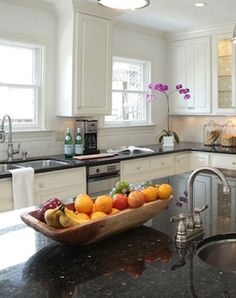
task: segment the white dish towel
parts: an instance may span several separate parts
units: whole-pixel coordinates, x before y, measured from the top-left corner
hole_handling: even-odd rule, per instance
[[[12,174],[12,185],[13,195],[14,209],[18,209],[28,207],[34,205],[34,200],[33,196],[34,192],[34,169],[30,167],[26,167],[28,168],[21,168],[17,169],[9,170]]]

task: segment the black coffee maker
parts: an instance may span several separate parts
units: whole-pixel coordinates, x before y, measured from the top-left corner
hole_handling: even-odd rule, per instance
[[[75,132],[76,132],[78,127],[80,128],[82,139],[83,137],[84,143],[84,154],[96,154],[100,152],[101,151],[97,149],[97,120],[76,120],[75,128]]]

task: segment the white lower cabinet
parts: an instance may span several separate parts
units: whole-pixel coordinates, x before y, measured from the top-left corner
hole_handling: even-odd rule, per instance
[[[8,211],[13,209],[13,199],[11,178],[7,178],[5,179],[1,179],[0,182],[0,190],[1,188],[0,197],[0,212]]]
[[[189,172],[191,169],[190,162],[190,158],[191,154],[188,152],[186,153],[176,154],[175,159],[175,174],[183,173],[185,172]]]
[[[144,182],[148,180],[169,176],[175,174],[175,154],[170,154],[154,157],[146,158],[142,158],[126,161],[121,161],[121,179],[126,181],[129,183],[137,183]]]
[[[86,170],[85,166],[80,168],[77,168],[65,170],[54,171],[43,173],[35,174],[34,181],[34,201],[35,205],[41,204],[43,203],[52,197],[56,197],[62,201],[74,197],[80,193],[86,193]],[[0,187],[1,191],[0,196],[0,212],[8,211],[14,209],[13,201],[12,182],[12,178],[0,179]]]
[[[227,169],[236,170],[236,156],[232,154],[223,154],[217,153],[219,154],[211,154],[210,157],[210,165],[213,167],[219,168],[223,168]]]
[[[191,166],[190,170],[194,170],[200,167],[207,166],[209,166],[209,153],[201,152],[191,152],[190,155],[190,162]]]
[[[39,204],[43,203],[52,197],[56,197],[61,200],[69,199],[81,193],[86,193],[86,171],[85,166],[81,168],[77,168],[65,170],[55,171],[44,173],[36,174],[35,177],[34,187],[35,197],[35,204]]]
[[[236,206],[236,199],[235,201],[236,193],[236,178],[227,178],[227,181],[230,188],[230,194],[223,194],[222,187],[222,183],[218,177],[213,177],[215,183],[213,183],[214,187],[213,186],[212,200],[213,208],[211,208],[212,219],[215,220],[212,224],[212,234],[224,234],[230,230],[234,231],[236,227],[236,220],[235,216]]]

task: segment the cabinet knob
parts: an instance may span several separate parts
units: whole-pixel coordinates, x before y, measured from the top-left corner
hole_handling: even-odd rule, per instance
[[[162,162],[161,165],[164,166],[165,164],[165,162]]]
[[[236,162],[232,162],[232,165],[236,165]]]
[[[139,166],[135,169],[140,170],[140,166]]]
[[[40,188],[44,188],[44,184],[42,183],[40,183],[39,186]]]

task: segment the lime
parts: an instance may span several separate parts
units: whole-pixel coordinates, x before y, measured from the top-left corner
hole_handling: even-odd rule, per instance
[[[129,188],[129,183],[128,183],[125,181],[122,180],[116,183],[116,188],[117,192],[123,193],[121,192],[124,190],[128,190]]]

